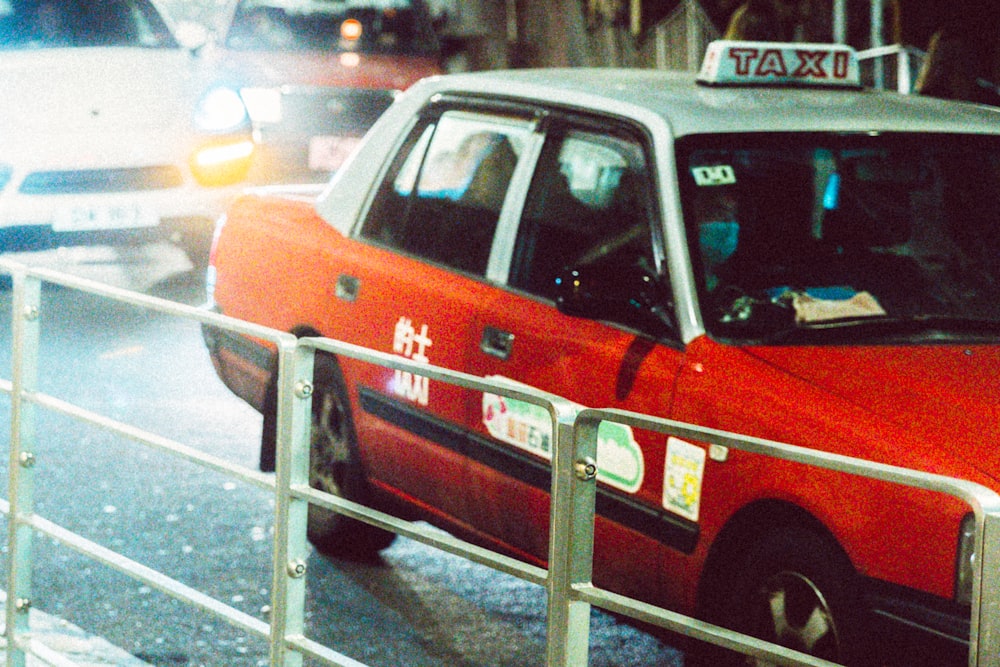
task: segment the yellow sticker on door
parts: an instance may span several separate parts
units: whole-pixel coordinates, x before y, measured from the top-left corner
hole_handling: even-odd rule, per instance
[[[664,508],[692,521],[698,520],[706,455],[705,449],[674,437],[668,437],[664,475],[663,502]]]

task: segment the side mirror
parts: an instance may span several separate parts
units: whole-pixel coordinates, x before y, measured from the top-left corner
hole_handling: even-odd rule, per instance
[[[556,277],[556,305],[558,310],[567,315],[589,319],[615,322],[658,337],[676,329],[673,321],[671,300],[656,275],[638,264],[579,266],[564,270]]]

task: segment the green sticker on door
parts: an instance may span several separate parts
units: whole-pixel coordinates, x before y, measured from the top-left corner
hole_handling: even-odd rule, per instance
[[[544,408],[525,402],[484,392],[482,401],[483,423],[490,435],[496,439],[550,460],[552,456],[552,431],[550,414]],[[598,480],[628,493],[636,493],[641,486],[644,475],[644,459],[630,427],[616,422],[602,421],[598,429]]]

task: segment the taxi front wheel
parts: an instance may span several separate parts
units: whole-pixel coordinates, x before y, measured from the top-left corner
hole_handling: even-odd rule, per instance
[[[864,655],[859,617],[859,597],[856,584],[857,577],[847,558],[828,540],[811,531],[803,529],[786,529],[767,536],[742,552],[728,571],[728,581],[720,587],[709,612],[711,622],[817,657],[840,664],[857,665]],[[708,654],[712,665],[771,665],[769,661],[703,647],[702,661]]]
[[[360,503],[365,504],[369,495],[354,448],[354,435],[344,387],[336,364],[329,360],[317,358],[314,379],[315,390],[313,394],[309,478],[313,488]],[[315,548],[326,555],[360,560],[374,558],[379,551],[389,546],[395,538],[395,534],[311,504],[308,515],[308,538]]]

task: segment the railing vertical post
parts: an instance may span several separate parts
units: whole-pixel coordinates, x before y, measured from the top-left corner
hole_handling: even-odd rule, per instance
[[[833,41],[837,43],[847,44],[847,23],[846,0],[833,0],[832,17],[832,23]]]
[[[590,620],[590,603],[574,599],[573,585],[591,583],[594,539],[594,513],[596,493],[597,424],[586,423],[575,429],[572,421],[579,409],[561,401],[555,404],[557,414],[553,424],[554,446],[551,502],[547,618],[547,667],[579,667],[588,663]]]
[[[977,591],[978,595],[974,593],[974,603],[972,623],[973,634],[969,659],[970,667],[1000,667],[1000,513],[995,510],[985,512],[982,534],[982,542],[978,546],[977,553],[981,555],[978,564]]]
[[[871,0],[870,17],[870,37],[869,46],[873,49],[884,45],[883,31],[884,21],[883,13],[884,9],[882,0]],[[882,58],[875,58],[873,61],[873,81],[874,88],[881,90],[885,88],[884,73],[884,64]]]
[[[304,635],[306,559],[308,555],[306,532],[308,501],[291,497],[291,486],[308,484],[311,408],[314,356],[313,349],[287,343],[278,346],[278,376],[276,470],[276,511],[272,590],[271,667],[300,667],[304,661],[301,653],[287,649],[285,637]]]
[[[897,56],[897,92],[904,94],[909,94],[913,92],[911,56],[909,50],[904,47],[900,47]]]
[[[10,513],[8,519],[8,540],[9,556],[7,578],[7,599],[5,612],[7,649],[7,666],[25,667],[25,655],[17,640],[18,635],[28,632],[32,573],[32,528],[22,523],[22,518],[31,515],[34,510],[34,480],[32,472],[36,446],[35,412],[33,404],[25,399],[25,393],[37,390],[41,295],[41,280],[17,270],[14,274],[12,316],[12,377],[9,482]]]

